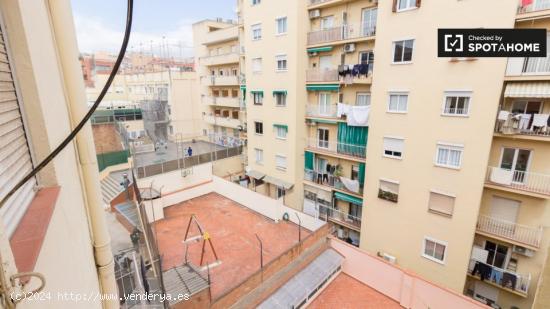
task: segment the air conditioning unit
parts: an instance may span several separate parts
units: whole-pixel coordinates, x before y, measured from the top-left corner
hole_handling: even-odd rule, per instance
[[[311,126],[315,126],[316,124],[316,122],[312,120],[307,119],[309,120],[306,121],[306,125]]]
[[[321,14],[319,13],[321,13],[319,9],[314,9],[316,10],[310,10],[309,13],[309,18],[312,19],[319,18]]]
[[[392,264],[396,264],[396,257],[388,254],[386,253],[382,253],[382,258]]]
[[[515,245],[514,247],[513,245],[513,252],[515,253],[529,257],[533,257],[535,252],[533,250],[520,246]]]
[[[355,50],[355,44],[353,43],[348,43],[350,44],[345,44],[344,47],[344,52],[349,53],[354,52]]]

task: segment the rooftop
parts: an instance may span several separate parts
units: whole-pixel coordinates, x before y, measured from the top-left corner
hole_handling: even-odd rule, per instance
[[[153,227],[157,234],[159,250],[163,260],[163,269],[168,269],[183,264],[185,259],[185,246],[183,242],[185,234],[191,215],[195,215],[202,227],[209,235],[221,264],[210,268],[212,297],[215,299],[237,286],[260,269],[260,247],[256,235],[263,241],[263,261],[265,265],[298,243],[298,226],[293,223],[282,221],[276,222],[237,203],[230,199],[216,193],[209,193],[164,209],[165,218],[156,222]],[[188,245],[188,260],[195,265],[199,266],[202,247],[202,240]],[[215,261],[212,250],[206,245],[205,260],[210,264]],[[196,227],[192,225],[189,236],[199,235]],[[302,229],[302,239],[311,233],[307,229]]]
[[[336,308],[352,308],[375,309],[382,308],[389,309],[396,308],[394,309],[402,308],[397,302],[372,288],[348,275],[344,273],[340,273],[313,301],[308,307],[309,309]]]
[[[178,160],[178,154],[180,159],[183,155],[177,151],[177,144],[172,142],[168,142],[166,148],[161,147],[158,151],[139,153],[134,154],[134,166],[138,168],[154,164]],[[209,142],[197,140],[196,142],[189,141],[181,143],[183,149],[186,157],[188,147],[191,147],[193,156],[199,155],[225,149],[227,148]]]

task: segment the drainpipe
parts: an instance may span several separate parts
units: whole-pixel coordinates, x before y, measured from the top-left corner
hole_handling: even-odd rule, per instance
[[[93,241],[95,260],[101,292],[105,295],[118,295],[118,290],[115,278],[113,257],[110,244],[110,239],[100,197],[99,175],[91,125],[87,124],[76,137],[76,143],[85,192],[87,206]],[[47,3],[60,65],[63,75],[63,80],[67,97],[67,102],[73,128],[88,111],[81,68],[78,60],[79,55],[70,0],[48,0]],[[104,297],[103,308],[118,308],[118,297]]]

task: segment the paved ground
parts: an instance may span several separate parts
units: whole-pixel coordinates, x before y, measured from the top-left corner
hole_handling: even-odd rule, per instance
[[[161,149],[155,152],[152,152],[137,154],[134,155],[134,163],[135,167],[140,167],[165,162],[176,160],[178,157],[178,151],[176,143],[170,142],[169,141],[167,149]],[[188,147],[191,147],[193,156],[196,155],[211,152],[218,150],[226,149],[226,147],[221,146],[211,143],[204,141],[196,141],[195,143],[188,141],[190,142],[183,142],[183,149],[187,150]]]
[[[156,222],[155,227],[158,237],[159,251],[163,258],[163,268],[168,269],[183,263],[185,254],[185,247],[182,243],[189,220],[192,214],[196,215],[201,225],[209,233],[221,264],[210,269],[212,284],[211,290],[214,299],[224,292],[233,288],[250,276],[260,268],[260,248],[255,233],[263,240],[263,249],[264,265],[278,256],[298,242],[298,228],[295,224],[282,221],[277,223],[235,202],[215,193],[205,195],[164,209],[165,219]],[[194,265],[199,265],[202,245],[202,241],[188,245],[188,258]],[[207,245],[205,259],[211,264],[215,259],[211,250]],[[198,230],[193,226],[189,235],[198,235]],[[308,236],[309,232],[302,229],[302,237]]]
[[[111,240],[111,245],[113,254],[117,254],[121,250],[127,249],[133,247],[131,242],[130,237],[128,232],[116,218],[115,214],[105,210],[105,214]]]
[[[335,308],[346,309],[399,309],[403,308],[395,301],[344,273],[340,273],[311,304],[307,309],[331,309]]]

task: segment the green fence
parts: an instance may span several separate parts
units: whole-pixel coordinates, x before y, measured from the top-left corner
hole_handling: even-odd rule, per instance
[[[120,151],[100,154],[97,155],[97,159],[99,168],[99,172],[110,166],[126,163],[128,162],[128,158],[130,154],[129,150],[122,150],[124,151]]]

